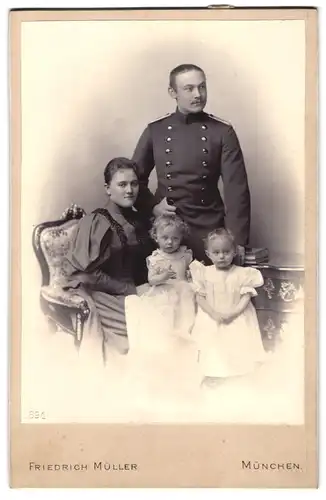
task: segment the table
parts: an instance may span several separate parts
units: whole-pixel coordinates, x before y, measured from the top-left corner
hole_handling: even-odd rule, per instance
[[[297,314],[302,315],[302,322],[304,319],[304,261],[303,256],[296,254],[292,255],[278,254],[271,254],[270,258],[268,263],[259,264],[250,266],[260,270],[264,279],[264,283],[262,287],[256,289],[258,294],[253,300],[256,309],[264,346],[267,351],[273,351],[280,340],[284,324],[286,324],[290,315]]]

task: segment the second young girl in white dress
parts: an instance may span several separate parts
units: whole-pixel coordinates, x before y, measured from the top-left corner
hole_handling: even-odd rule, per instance
[[[198,310],[192,335],[198,346],[200,367],[204,378],[204,385],[213,386],[220,378],[242,375],[253,371],[266,357],[255,309],[250,299],[258,294],[255,289],[263,285],[263,278],[259,270],[251,267],[241,267],[233,264],[236,248],[232,234],[227,229],[217,229],[209,234],[206,241],[206,253],[212,262],[212,266],[204,266],[196,261],[191,264],[190,268],[197,296]]]

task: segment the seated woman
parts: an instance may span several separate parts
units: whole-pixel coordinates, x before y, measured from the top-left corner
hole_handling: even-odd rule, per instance
[[[128,353],[128,341],[125,314],[125,296],[138,293],[136,287],[147,281],[146,258],[154,248],[148,233],[148,222],[141,219],[133,207],[138,195],[139,185],[137,174],[137,165],[132,161],[125,158],[115,158],[109,162],[104,171],[105,189],[108,196],[108,201],[104,208],[100,208],[85,216],[78,223],[68,258],[68,263],[66,289],[72,288],[87,299],[91,310],[82,345],[91,338],[94,345],[101,346],[96,332],[101,335],[104,360],[109,352]]]

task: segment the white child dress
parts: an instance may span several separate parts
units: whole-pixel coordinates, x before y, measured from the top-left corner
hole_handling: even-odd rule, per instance
[[[150,272],[159,273],[169,270],[175,271],[176,279],[170,279],[163,284],[147,287],[147,290],[141,295],[141,299],[144,306],[156,312],[157,318],[161,318],[170,332],[188,335],[193,325],[195,316],[195,306],[194,293],[192,287],[187,279],[187,275],[191,261],[193,260],[192,251],[185,246],[181,246],[175,253],[166,253],[159,249],[155,250],[147,259],[147,265]]]
[[[197,343],[199,354],[199,363],[203,376],[214,377],[226,377],[242,375],[251,372],[266,359],[266,353],[264,349],[255,309],[251,301],[243,313],[229,323],[218,323],[199,307],[192,333],[192,337]],[[248,267],[231,266],[229,270],[218,270],[214,265],[205,266],[195,260],[190,266],[191,273],[195,290],[206,298],[211,307],[222,312],[227,311],[232,307],[236,306],[243,294],[249,294],[253,297],[257,295],[256,288],[263,285],[263,278],[259,270]]]
[[[129,371],[133,386],[135,391],[147,392],[151,399],[170,397],[180,401],[187,396],[192,398],[200,383],[200,377],[198,361],[198,350],[192,339],[191,330],[195,321],[195,299],[192,284],[187,281],[187,273],[192,257],[192,252],[183,245],[178,251],[171,254],[167,254],[159,249],[153,252],[147,263],[150,270],[163,270],[172,269],[176,274],[176,279],[171,279],[161,285],[147,287],[143,293],[126,297],[125,303],[129,350],[127,355]]]

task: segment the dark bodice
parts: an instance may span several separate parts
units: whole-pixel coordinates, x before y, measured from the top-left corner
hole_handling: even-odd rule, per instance
[[[76,288],[81,285],[97,290],[105,291],[114,294],[127,294],[127,285],[138,285],[147,281],[146,257],[152,252],[153,246],[148,233],[148,223],[140,218],[139,214],[132,209],[124,210],[109,202],[105,208],[98,209],[82,218],[77,227],[70,253],[68,257],[70,268],[68,272],[67,286]]]

